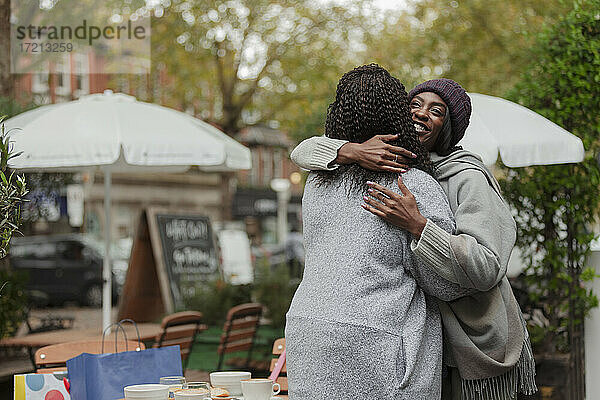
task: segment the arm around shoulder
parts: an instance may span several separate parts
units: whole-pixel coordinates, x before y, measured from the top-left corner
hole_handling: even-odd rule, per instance
[[[472,289],[462,287],[452,280],[450,275],[439,273],[447,267],[443,264],[450,250],[449,239],[455,228],[454,218],[445,194],[437,181],[422,171],[418,171],[419,176],[405,174],[404,182],[415,198],[420,212],[427,220],[418,242],[418,247],[413,240],[410,248],[415,252],[411,254],[413,269],[412,273],[420,287],[427,293],[444,301],[450,301],[474,293]],[[417,246],[420,251],[414,251]]]
[[[334,139],[323,136],[314,136],[303,141],[293,150],[290,156],[293,162],[301,168],[307,170],[333,170],[339,166],[332,163],[338,158],[338,149],[348,142],[344,140]]]

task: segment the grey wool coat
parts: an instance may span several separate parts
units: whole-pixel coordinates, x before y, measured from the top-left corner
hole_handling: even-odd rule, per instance
[[[385,222],[360,207],[363,193],[347,193],[346,176],[342,175],[341,182],[318,186],[312,173],[306,184],[303,199],[304,236],[306,252],[304,276],[287,313],[286,340],[289,393],[291,400],[341,399],[439,399],[441,395],[442,343],[441,321],[437,303],[428,293],[449,302],[470,292],[441,278],[418,259],[410,249],[410,234]],[[404,175],[404,183],[413,193],[423,214],[447,232],[453,232],[454,221],[446,196],[437,181],[425,172],[415,169]],[[398,193],[394,174],[383,184]]]

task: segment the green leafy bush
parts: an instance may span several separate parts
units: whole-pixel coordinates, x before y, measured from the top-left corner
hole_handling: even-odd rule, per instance
[[[576,0],[571,11],[541,34],[531,54],[534,63],[510,95],[512,99],[538,112],[581,138],[586,150],[585,160],[578,164],[539,166],[506,170],[506,178],[501,181],[506,198],[513,206],[518,229],[518,244],[530,262],[526,279],[531,300],[543,313],[548,322],[544,334],[537,327],[532,336],[538,349],[546,351],[582,351],[574,348],[582,348],[582,327],[584,317],[589,310],[599,304],[596,295],[583,284],[595,277],[594,269],[586,264],[594,234],[591,228],[595,223],[600,210],[600,172],[598,164],[600,143],[600,0]],[[572,364],[578,365],[582,362],[575,359]]]
[[[33,101],[31,97],[24,98],[18,101],[13,98],[4,97],[0,96],[0,115],[4,115],[8,118],[10,118],[21,113],[32,109],[37,107],[37,104]]]
[[[208,282],[197,288],[195,294],[185,301],[186,309],[199,311],[203,313],[206,324],[219,326],[223,324],[228,310],[232,307],[241,304],[251,302],[258,302],[265,306],[265,317],[271,320],[271,328],[281,332],[285,326],[285,316],[289,308],[292,298],[300,282],[296,279],[291,279],[288,265],[284,264],[272,266],[264,260],[257,261],[254,283],[249,285],[233,285],[220,279]]]
[[[0,258],[6,256],[8,249],[10,240],[15,232],[18,232],[18,226],[21,222],[21,204],[28,191],[25,180],[24,175],[15,175],[13,170],[7,177],[8,163],[11,159],[20,155],[20,153],[14,153],[12,149],[12,143],[7,135],[4,124],[2,124],[4,117],[0,118],[0,220]]]
[[[24,288],[27,278],[25,274],[0,269],[0,339],[5,337],[14,335],[26,317],[27,307],[27,296]]]
[[[211,325],[216,325],[220,326],[224,323],[228,310],[234,306],[245,303],[251,302],[251,297],[252,285],[233,285],[222,280],[218,279],[206,283],[196,288],[196,294],[185,301],[186,309],[203,312],[204,318],[204,323]]]
[[[257,301],[266,306],[266,317],[270,319],[272,327],[278,329],[285,327],[286,317],[291,301],[299,283],[295,280],[291,279],[288,265],[282,264],[275,266],[271,266],[264,264],[258,264],[257,269],[254,293]]]
[[[5,117],[0,117],[0,258],[4,258],[8,252],[10,239],[17,230],[21,220],[21,204],[28,191],[23,176],[15,176],[14,171],[7,175],[9,160],[19,155],[12,152],[12,144],[7,135],[3,121]],[[4,266],[0,268],[0,338],[14,334],[25,317],[26,309],[26,296],[24,291],[25,277],[14,272],[8,270],[4,261]]]

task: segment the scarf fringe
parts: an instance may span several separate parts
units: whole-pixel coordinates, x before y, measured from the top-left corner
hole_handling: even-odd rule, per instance
[[[528,334],[524,340],[522,352],[518,362],[511,370],[502,375],[485,379],[469,380],[461,379],[462,390],[461,391],[461,400],[511,400],[516,398],[518,392],[528,395],[534,394],[537,390],[535,379],[536,372],[535,367],[535,361]]]

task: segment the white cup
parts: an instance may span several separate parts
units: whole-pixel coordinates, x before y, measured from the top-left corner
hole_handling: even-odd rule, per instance
[[[269,400],[274,395],[278,394],[280,391],[280,386],[278,383],[274,383],[269,379],[249,379],[241,381],[242,392],[244,396],[244,400]]]
[[[130,400],[134,399],[137,400],[167,400],[169,396],[169,386],[165,385],[155,384],[145,384],[143,385],[132,385],[124,388],[125,399]]]
[[[251,373],[243,371],[222,371],[220,372],[214,372],[210,374],[210,381],[212,386],[218,388],[223,388],[227,390],[232,396],[238,396],[242,395],[242,393],[240,381],[244,379],[251,379]]]

